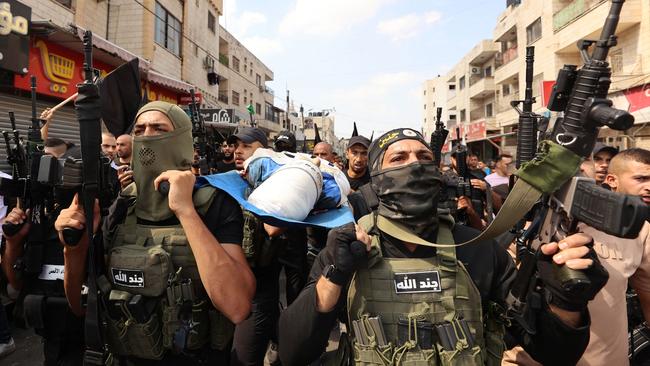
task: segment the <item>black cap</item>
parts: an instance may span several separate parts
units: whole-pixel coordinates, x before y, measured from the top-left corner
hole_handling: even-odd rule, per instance
[[[287,130],[282,130],[277,136],[275,140],[276,145],[281,142],[285,143],[290,146],[290,147],[295,149],[296,147],[296,140],[295,135],[291,132]]]
[[[347,149],[351,148],[354,144],[359,144],[365,147],[365,148],[369,148],[370,144],[371,143],[369,139],[363,136],[359,135],[358,136],[354,136],[350,138],[348,144]]]
[[[613,156],[617,154],[619,152],[618,148],[606,145],[602,143],[598,142],[599,143],[596,143],[593,150],[592,151],[592,155],[595,155],[602,151],[609,151]]]
[[[251,143],[257,141],[261,143],[266,148],[268,144],[268,140],[265,133],[261,129],[252,127],[240,127],[236,133],[228,137],[227,142],[228,144],[235,143],[238,139],[245,143]]]

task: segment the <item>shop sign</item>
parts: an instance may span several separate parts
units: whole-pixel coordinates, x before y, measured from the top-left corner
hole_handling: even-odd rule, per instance
[[[174,104],[176,104],[178,100],[178,94],[174,92],[156,85],[157,84],[149,83],[142,89],[143,96],[146,93],[148,101],[162,101]]]
[[[650,107],[650,83],[641,86],[635,87],[624,91],[624,94],[629,103],[629,112],[632,113],[645,108]]]
[[[29,69],[27,74],[22,76],[15,75],[14,86],[19,89],[30,90],[30,76],[35,75],[37,79],[37,93],[62,98],[66,98],[77,92],[76,85],[84,81],[83,68],[83,54],[75,52],[57,44],[38,38],[34,38],[32,46],[29,52]],[[99,70],[102,78],[115,67],[93,60],[93,67]]]
[[[24,74],[28,72],[29,64],[29,26],[31,18],[31,8],[15,0],[0,0],[0,69],[4,69],[19,74]]]

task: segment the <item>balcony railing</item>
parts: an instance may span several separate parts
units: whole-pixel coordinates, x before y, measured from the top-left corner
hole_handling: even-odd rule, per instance
[[[557,12],[553,16],[553,27],[555,33],[560,30],[595,7],[596,7],[607,0],[575,0]]]
[[[219,62],[227,67],[229,67],[229,59],[227,55],[223,54],[219,54]]]
[[[496,67],[498,68],[503,66],[514,60],[518,57],[518,49],[516,46],[508,49],[506,51],[497,53],[496,58]]]

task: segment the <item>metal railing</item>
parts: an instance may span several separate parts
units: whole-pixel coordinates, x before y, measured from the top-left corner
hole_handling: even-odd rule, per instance
[[[554,33],[565,27],[572,22],[585,14],[602,3],[606,2],[606,0],[575,0],[558,11],[553,16],[553,27]]]

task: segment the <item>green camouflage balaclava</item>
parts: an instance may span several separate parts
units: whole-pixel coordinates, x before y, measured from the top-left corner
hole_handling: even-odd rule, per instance
[[[420,134],[412,129],[403,128],[390,131],[373,141],[369,149],[369,164],[371,171],[371,187],[378,197],[379,203],[378,214],[398,222],[409,228],[420,237],[428,239],[431,234],[436,232],[438,220],[437,215],[437,205],[441,188],[441,174],[433,161],[420,161],[397,167],[382,169],[382,162],[386,151],[390,145],[398,141],[408,139],[419,141],[429,149],[429,146]]]
[[[154,189],[154,181],[161,173],[167,170],[190,170],[193,159],[193,140],[191,132],[191,122],[189,117],[181,108],[176,105],[160,101],[155,101],[147,104],[138,111],[135,121],[145,112],[156,111],[164,113],[171,121],[175,130],[155,136],[133,136],[133,154],[132,163],[134,179],[138,191],[138,195],[135,208],[136,216],[142,219],[150,221],[161,221],[172,217],[173,213],[169,208],[167,197]]]

